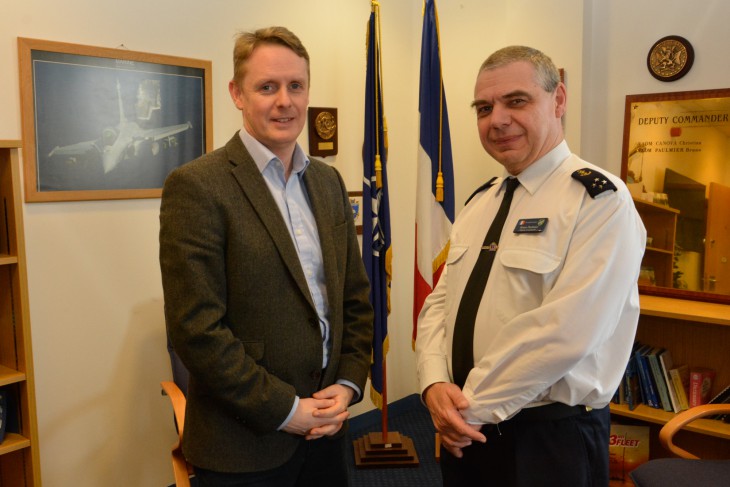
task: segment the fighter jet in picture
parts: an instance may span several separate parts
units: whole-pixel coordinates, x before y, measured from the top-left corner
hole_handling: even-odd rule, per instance
[[[146,129],[141,128],[138,124],[127,120],[124,113],[120,84],[118,80],[116,84],[119,108],[120,120],[118,126],[104,128],[100,139],[82,142],[64,146],[56,146],[48,155],[49,157],[58,156],[66,156],[68,160],[73,161],[90,153],[97,152],[101,155],[104,173],[108,173],[117,167],[121,161],[134,157],[146,155],[156,156],[161,150],[178,144],[175,135],[193,127],[190,122],[158,128]]]

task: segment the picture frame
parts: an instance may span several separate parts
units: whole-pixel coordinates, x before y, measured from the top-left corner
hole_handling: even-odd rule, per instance
[[[161,196],[164,180],[171,170],[213,149],[211,61],[133,51],[123,48],[106,48],[18,37],[25,194],[25,202],[41,202],[157,198]]]
[[[358,235],[362,235],[363,227],[362,228],[363,219],[362,215],[363,193],[362,191],[349,191],[348,194],[349,200],[353,210],[353,215],[355,222],[356,230]]]

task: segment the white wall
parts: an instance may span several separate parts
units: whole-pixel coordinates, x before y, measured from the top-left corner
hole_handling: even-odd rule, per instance
[[[730,18],[730,2],[723,0],[699,0],[695,2],[672,2],[624,0],[586,0],[584,59],[584,89],[582,127],[582,156],[616,173],[620,173],[625,95],[636,94],[726,88],[730,85],[730,65],[727,58],[727,47],[730,36],[727,23]],[[648,72],[646,61],[649,50],[656,41],[668,35],[679,35],[689,40],[695,50],[695,60],[690,72],[678,81],[664,82],[654,79]]]
[[[170,377],[165,345],[157,240],[159,199],[71,203],[24,204],[43,485],[90,487],[105,485],[158,486],[173,482],[167,454],[174,439],[170,406],[159,394],[159,381]],[[449,108],[456,177],[457,210],[475,187],[501,170],[485,155],[477,139],[473,112],[469,109],[477,67],[490,52],[506,44],[523,43],[543,49],[566,71],[569,97],[566,131],[571,149],[617,173],[619,168],[624,95],[630,93],[725,87],[729,69],[723,54],[729,36],[721,21],[728,18],[730,6],[725,0],[704,1],[705,7],[676,5],[666,10],[664,2],[561,0],[556,2],[475,0],[438,0],[445,82]],[[338,107],[340,155],[327,159],[340,170],[353,190],[360,189],[366,23],[369,13],[368,0],[313,0],[173,2],[169,0],[112,2],[37,0],[5,3],[0,21],[0,139],[21,139],[16,36],[108,47],[123,45],[133,50],[213,60],[214,145],[221,146],[241,124],[240,114],[232,106],[227,92],[234,32],[274,24],[287,25],[301,37],[313,57],[311,105]],[[390,132],[389,169],[394,250],[393,306],[390,323],[389,398],[394,400],[417,391],[411,331],[417,106],[422,0],[383,0],[382,13],[385,104]],[[650,77],[645,67],[645,54],[654,41],[667,34],[682,34],[693,42],[697,55],[694,69],[679,82],[663,84]],[[366,403],[355,408],[355,414],[372,408]]]

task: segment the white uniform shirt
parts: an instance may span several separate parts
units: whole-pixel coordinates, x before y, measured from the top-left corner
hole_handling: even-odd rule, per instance
[[[469,423],[499,423],[527,407],[553,402],[601,408],[607,405],[621,381],[634,339],[639,314],[638,277],[647,233],[622,180],[572,155],[565,141],[517,176],[521,184],[515,193],[475,324],[474,339],[474,364],[463,390],[471,406],[463,414]],[[462,211],[452,229],[446,267],[435,289],[426,301],[419,318],[416,348],[418,373],[421,392],[435,382],[452,382],[451,362],[453,330],[460,299],[483,242],[483,238],[500,205],[503,190],[502,179],[487,190],[476,195]],[[619,191],[606,191],[592,199],[583,184],[570,176],[581,167],[598,171],[613,182]],[[519,220],[547,218],[548,224],[541,233],[514,233]]]

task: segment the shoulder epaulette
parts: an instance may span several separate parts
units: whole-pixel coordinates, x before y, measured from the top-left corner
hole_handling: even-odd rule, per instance
[[[606,191],[617,191],[616,187],[611,180],[601,173],[592,169],[586,168],[582,168],[573,172],[571,176],[584,185],[592,199]]]
[[[465,200],[464,206],[466,206],[474,196],[484,190],[489,188],[493,185],[494,185],[495,180],[499,178],[498,177],[494,177],[479,187],[470,195],[466,201]]]

